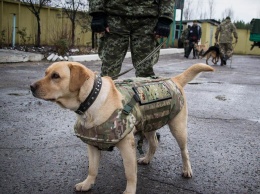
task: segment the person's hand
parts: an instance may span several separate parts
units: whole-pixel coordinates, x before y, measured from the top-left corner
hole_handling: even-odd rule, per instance
[[[154,31],[156,38],[168,37],[170,33],[170,26],[172,22],[173,21],[167,18],[160,17],[158,20],[158,21],[154,30]]]
[[[189,43],[189,40],[185,40],[186,43]]]
[[[93,32],[100,33],[107,31],[109,31],[106,19],[106,15],[103,13],[93,13],[92,15],[93,17],[91,23],[91,28]]]

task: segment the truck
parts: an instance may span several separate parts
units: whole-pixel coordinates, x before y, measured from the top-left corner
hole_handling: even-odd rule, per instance
[[[251,20],[250,25],[250,35],[249,40],[253,42],[253,44],[251,46],[251,50],[256,46],[258,46],[260,49],[260,19],[257,19],[255,18]]]

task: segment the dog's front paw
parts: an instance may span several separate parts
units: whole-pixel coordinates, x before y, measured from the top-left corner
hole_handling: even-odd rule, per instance
[[[135,194],[135,192],[133,193],[134,192],[130,192],[124,191],[123,194]]]
[[[95,184],[90,182],[86,180],[82,182],[75,185],[75,190],[78,191],[87,191],[91,189],[94,185]]]
[[[192,176],[192,170],[190,169],[186,170],[183,170],[182,177],[187,178],[191,178]]]
[[[138,164],[143,165],[147,165],[151,162],[145,157],[141,158],[140,158],[137,160]]]

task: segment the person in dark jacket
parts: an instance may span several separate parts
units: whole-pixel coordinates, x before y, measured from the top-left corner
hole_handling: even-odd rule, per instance
[[[200,42],[202,31],[201,33],[201,28],[198,24],[197,20],[195,20],[194,19],[193,24],[190,29],[187,37],[187,41],[189,45],[187,53],[185,56],[187,59],[189,56],[192,49],[193,51],[193,59],[197,58],[196,57],[196,53],[194,47],[195,44],[198,44],[199,40]]]

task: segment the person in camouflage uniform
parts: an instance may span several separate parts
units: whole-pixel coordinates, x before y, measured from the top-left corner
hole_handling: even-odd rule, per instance
[[[188,48],[189,46],[188,41],[189,43],[188,37],[189,31],[191,26],[189,24],[185,30],[184,29],[181,35],[181,39],[183,43],[184,51],[184,57],[187,56]]]
[[[221,55],[221,66],[226,65],[226,60],[230,58],[233,52],[232,42],[233,40],[232,33],[236,40],[236,44],[238,40],[238,37],[235,25],[232,23],[230,17],[227,17],[217,28],[216,32],[215,33],[215,40],[218,45],[218,41]]]
[[[136,65],[154,50],[158,44],[157,38],[168,37],[170,32],[170,25],[173,19],[173,15],[174,1],[172,0],[128,0],[89,0],[89,11],[92,18],[91,26],[92,32],[102,33],[102,37],[100,38],[98,54],[102,62],[101,72],[101,76],[110,76],[112,77],[118,75],[120,72],[123,61],[129,46],[131,51],[132,59],[133,64],[136,70],[135,75],[138,77],[148,77],[154,75],[153,66],[158,61],[159,55],[159,50],[154,56],[147,60],[139,66]]]

